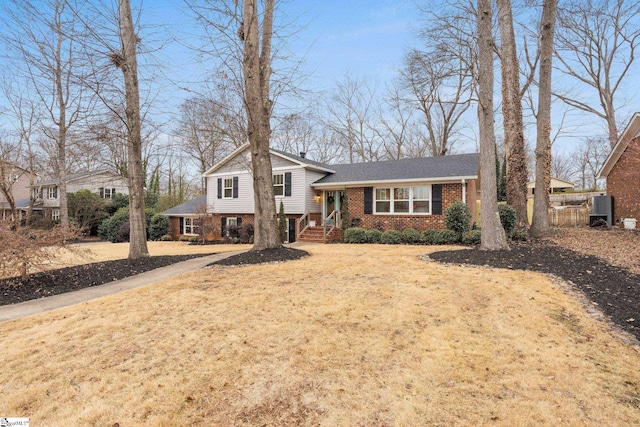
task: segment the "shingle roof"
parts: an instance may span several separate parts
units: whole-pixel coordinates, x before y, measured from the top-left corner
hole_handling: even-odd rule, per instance
[[[28,198],[25,198],[21,199],[15,200],[15,204],[17,209],[20,209],[25,210],[29,208],[30,203],[30,199]],[[0,209],[10,209],[10,206],[8,202],[0,202]],[[43,203],[41,201],[39,202],[35,202],[34,205],[34,210],[38,210],[42,208]]]
[[[277,153],[295,160],[301,163],[317,167],[323,169],[334,170],[332,165],[325,164],[320,162],[314,161],[304,157],[287,152],[271,148],[270,151]]]
[[[67,182],[80,178],[99,174],[111,171],[104,169],[106,170],[102,170],[89,172],[70,174],[67,175]],[[60,179],[56,177],[57,178],[51,178],[46,180],[38,185],[43,185],[43,186],[56,184],[54,185],[60,184]]]
[[[162,212],[165,215],[170,216],[191,215],[205,212],[198,212],[205,206],[206,200],[206,195],[203,195],[188,201]]]
[[[317,181],[312,185],[321,185],[351,183],[366,183],[380,181],[417,180],[429,180],[465,177],[477,177],[478,171],[478,153],[469,154],[451,155],[435,157],[415,158],[364,163],[332,165],[326,166],[336,172],[334,174],[330,174]]]

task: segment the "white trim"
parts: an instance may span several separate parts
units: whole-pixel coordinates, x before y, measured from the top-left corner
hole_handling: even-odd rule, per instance
[[[373,215],[388,216],[428,216],[432,215],[433,196],[432,189],[432,184],[422,184],[412,185],[408,184],[405,186],[409,188],[409,199],[398,199],[399,201],[408,201],[409,211],[407,212],[392,212],[395,200],[394,197],[394,189],[403,187],[399,186],[392,187],[386,186],[378,186],[373,188]],[[425,186],[429,188],[429,199],[418,199],[417,201],[429,201],[429,212],[413,212],[413,202],[415,201],[413,195],[414,187],[425,187]],[[377,189],[390,189],[390,196],[389,200],[379,200],[382,202],[389,202],[389,206],[390,212],[377,212]]]
[[[246,149],[249,148],[250,144],[246,143],[241,146],[235,150],[216,164],[214,165],[208,170],[202,174],[202,177],[206,177],[211,176],[213,172],[221,167],[237,155]]]
[[[462,186],[462,202],[466,204],[466,180],[464,179],[463,178],[461,182]]]
[[[443,183],[441,184],[458,183],[465,178],[470,180],[479,178],[475,176],[446,177],[424,178],[417,178],[377,181],[357,181],[333,183],[315,183],[311,184],[311,188],[326,189],[342,189],[346,187],[378,186],[403,184],[412,185],[416,185],[422,183]]]

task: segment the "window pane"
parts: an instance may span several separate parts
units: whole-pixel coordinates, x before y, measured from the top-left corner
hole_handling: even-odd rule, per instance
[[[273,185],[282,185],[283,183],[283,175],[281,174],[275,174],[277,175],[273,175]]]
[[[429,200],[430,198],[430,187],[426,186],[422,186],[418,187],[413,187],[413,199],[416,200]]]
[[[390,202],[388,201],[377,201],[376,204],[376,213],[389,213],[390,211]]]
[[[388,188],[383,188],[379,189],[376,189],[376,200],[390,200],[390,189]]]
[[[284,194],[283,189],[284,189],[283,186],[279,185],[281,186],[274,186],[273,188],[275,197],[276,196],[281,196]]]
[[[429,208],[430,202],[428,201],[414,201],[413,204],[413,212],[416,213],[429,213]]]
[[[402,187],[398,188],[394,188],[394,200],[409,200],[409,188],[407,187]]]
[[[409,211],[409,201],[394,201],[394,213],[408,213]]]

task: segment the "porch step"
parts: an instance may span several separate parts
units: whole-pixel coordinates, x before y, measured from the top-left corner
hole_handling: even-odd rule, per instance
[[[315,227],[308,227],[301,235],[298,240],[304,242],[324,243],[324,231],[323,227],[317,226]],[[342,231],[336,227],[327,237],[327,242],[333,242],[342,240]]]

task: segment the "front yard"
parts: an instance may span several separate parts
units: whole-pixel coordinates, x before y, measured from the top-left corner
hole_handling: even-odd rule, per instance
[[[0,354],[0,383],[4,384],[0,415],[30,417],[32,425],[159,426],[192,425],[290,426],[295,425],[349,426],[482,425],[603,425],[632,426],[640,424],[640,350],[601,321],[593,319],[576,299],[543,274],[482,267],[448,266],[419,259],[423,253],[444,249],[439,247],[376,245],[304,245],[313,256],[291,262],[232,268],[214,267],[83,304],[24,319],[0,323],[3,350]]]

